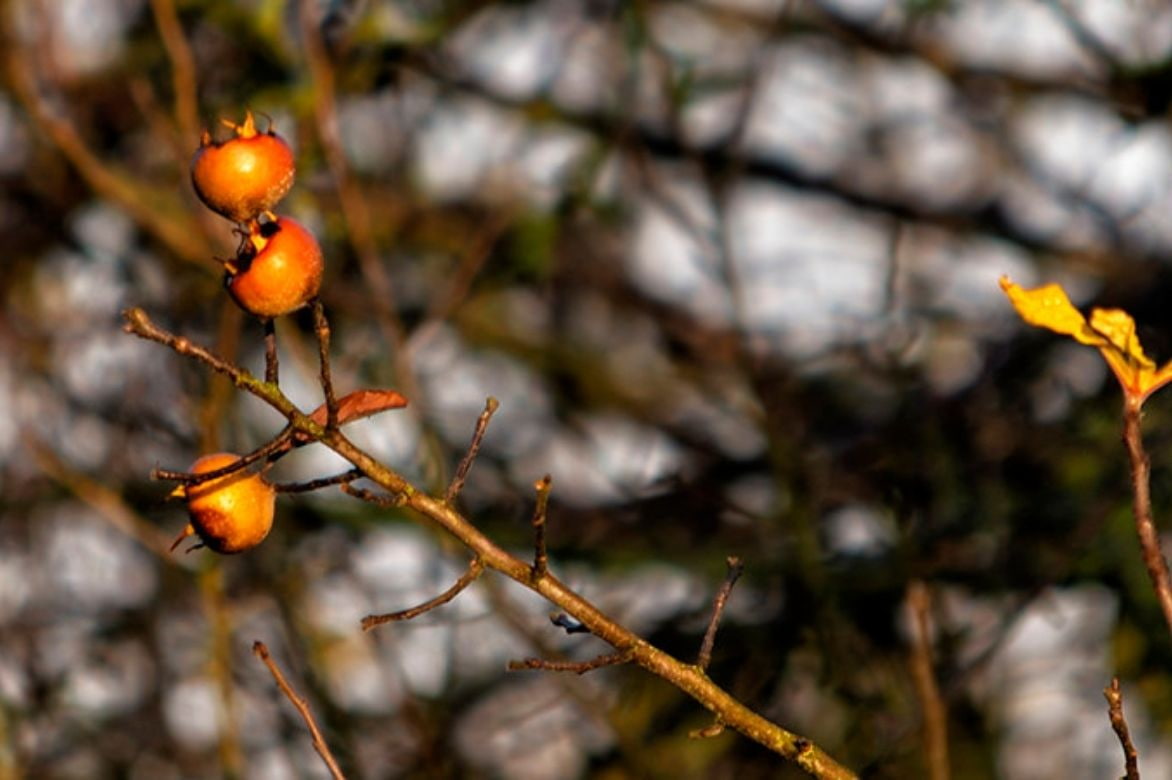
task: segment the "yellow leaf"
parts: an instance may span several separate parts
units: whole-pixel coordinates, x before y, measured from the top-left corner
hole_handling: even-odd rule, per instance
[[[1154,369],[1156,365],[1144,353],[1137,336],[1134,320],[1126,312],[1116,309],[1093,309],[1090,323],[1090,328],[1105,338],[1117,349],[1145,368]]]
[[[1027,323],[1073,337],[1081,343],[1097,347],[1112,370],[1129,399],[1141,404],[1152,392],[1172,381],[1172,361],[1158,369],[1153,361],[1147,357],[1138,338],[1133,318],[1124,311],[1116,309],[1096,309],[1092,311],[1090,322],[1073,306],[1060,286],[1053,284],[1031,290],[1021,288],[1006,277],[1001,277],[1000,285],[1019,314]]]
[[[1000,285],[1023,320],[1032,325],[1049,329],[1060,334],[1072,336],[1079,342],[1093,346],[1100,346],[1105,343],[1105,338],[1090,327],[1081,313],[1073,306],[1064,290],[1056,283],[1032,290],[1026,290],[1003,276],[1000,280]]]

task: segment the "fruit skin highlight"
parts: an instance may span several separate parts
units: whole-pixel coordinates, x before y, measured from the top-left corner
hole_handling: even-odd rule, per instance
[[[279,217],[275,221],[252,224],[249,234],[235,260],[227,265],[226,285],[234,300],[246,311],[260,318],[267,319],[290,313],[304,306],[316,297],[320,289],[324,267],[324,260],[320,246],[310,231],[288,217]]]
[[[191,167],[192,182],[197,195],[208,208],[235,222],[247,223],[270,211],[292,188],[295,175],[295,160],[287,143],[271,129],[263,134],[257,131],[251,112],[247,112],[243,123],[239,125],[223,121],[235,130],[235,137],[217,143],[206,130],[202,133],[200,147],[193,156]]]
[[[172,545],[172,551],[187,537],[197,535],[203,544],[192,548],[203,546],[222,554],[238,553],[256,546],[266,538],[272,526],[275,512],[275,489],[259,474],[241,470],[200,484],[181,486],[172,494],[186,499],[190,522]],[[216,453],[200,457],[191,467],[191,472],[197,474],[207,473],[230,465],[240,458],[233,453]]]

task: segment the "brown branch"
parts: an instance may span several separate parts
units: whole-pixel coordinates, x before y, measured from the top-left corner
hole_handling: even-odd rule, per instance
[[[1108,703],[1108,713],[1111,724],[1120,742],[1125,758],[1125,780],[1140,780],[1140,774],[1138,764],[1138,753],[1131,739],[1129,729],[1123,713],[1123,699],[1119,681],[1116,676],[1104,690],[1104,695]]]
[[[344,776],[322,736],[306,700],[294,691],[275,662],[271,657],[267,647],[260,641],[254,641],[253,652],[268,668],[280,689],[298,711],[310,731],[314,748],[325,764],[334,780],[344,780]]]
[[[189,356],[228,376],[235,385],[264,401],[288,419],[293,430],[329,447],[405,506],[433,522],[470,549],[485,568],[491,568],[547,599],[634,663],[678,688],[714,714],[721,722],[793,762],[814,777],[832,780],[844,780],[857,776],[810,741],[772,722],[734,698],[694,665],[680,661],[626,629],[548,571],[537,577],[533,566],[503,550],[441,497],[433,497],[418,490],[411,482],[351,442],[340,430],[327,429],[305,415],[276,387],[263,382],[242,369],[225,363],[209,352],[155,326],[139,308],[125,311],[126,331],[166,345],[181,354]]]
[[[544,577],[548,569],[548,555],[546,543],[546,524],[549,498],[552,488],[552,476],[547,474],[535,482],[536,500],[532,523],[534,531],[535,547],[534,561],[531,568],[534,578]]]
[[[715,641],[717,629],[733,587],[743,572],[744,566],[743,562],[739,557],[731,556],[726,559],[727,569],[727,574],[714,599],[712,613],[707,629],[703,638],[696,665],[701,670],[706,670],[710,663]]]
[[[290,428],[286,428],[274,439],[249,453],[241,456],[235,461],[221,468],[196,474],[188,472],[160,469],[153,469],[150,474],[151,479],[177,482],[189,485],[196,485],[234,473],[262,459],[267,459],[271,463],[290,450],[292,445],[292,434]]]
[[[470,563],[464,574],[447,590],[438,596],[418,606],[402,611],[377,615],[370,615],[363,618],[361,622],[364,631],[368,631],[375,627],[386,623],[409,620],[419,616],[451,601],[477,579],[485,569],[480,559],[475,558]]]
[[[335,394],[329,360],[330,327],[324,311],[324,307],[319,299],[315,299],[312,304],[315,330],[317,336],[319,348],[320,380],[324,395],[326,411],[326,428],[335,429],[339,425],[338,412],[338,401]]]
[[[478,418],[472,438],[468,448],[460,462],[445,495],[445,501],[449,503],[455,500],[462,488],[473,463],[478,454],[490,420],[499,407],[499,401],[493,397],[488,397],[485,406]]]
[[[1167,626],[1172,632],[1172,578],[1169,574],[1168,564],[1162,552],[1158,533],[1152,515],[1150,488],[1150,461],[1143,445],[1141,430],[1141,413],[1143,398],[1130,393],[1125,393],[1123,413],[1124,424],[1123,439],[1129,456],[1133,496],[1133,510],[1137,533],[1142,551],[1142,558],[1150,578]]]
[[[518,661],[510,661],[506,667],[508,671],[539,670],[566,672],[572,672],[580,675],[604,667],[628,663],[631,659],[628,653],[618,652],[610,654],[604,654],[588,661],[579,662],[528,658]]]
[[[198,134],[197,89],[195,61],[178,16],[174,0],[151,0],[152,10],[161,40],[172,66],[172,87],[174,92],[175,114],[181,135],[185,138],[194,139]]]
[[[946,780],[950,775],[947,729],[947,712],[935,676],[930,628],[931,597],[927,586],[921,581],[915,580],[908,584],[905,602],[912,619],[910,664],[913,681],[922,712],[922,738],[928,771],[927,776],[932,780]]]
[[[280,483],[273,486],[277,493],[299,493],[310,492],[335,485],[345,485],[363,476],[361,472],[356,469],[352,469],[346,472],[332,476],[302,482],[290,483]]]

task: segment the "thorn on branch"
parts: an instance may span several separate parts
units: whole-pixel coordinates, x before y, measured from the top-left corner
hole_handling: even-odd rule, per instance
[[[479,558],[475,558],[470,563],[464,574],[447,590],[438,596],[418,606],[402,611],[377,615],[370,615],[363,618],[361,624],[364,631],[368,631],[377,626],[390,622],[395,622],[409,620],[415,618],[449,602],[470,585],[480,576],[484,569],[484,565]]]
[[[548,569],[548,557],[545,532],[549,497],[552,489],[552,476],[548,474],[535,482],[536,501],[532,523],[535,541],[535,553],[534,562],[531,568],[533,578],[539,578],[544,576]]]
[[[714,599],[712,613],[699,653],[696,665],[700,670],[706,670],[710,663],[715,641],[717,629],[733,587],[743,572],[744,566],[743,562],[739,557],[731,556],[726,559],[728,572]]]
[[[554,613],[549,616],[552,623],[556,626],[561,628],[568,634],[591,633],[589,628],[579,621],[563,612]]]
[[[312,305],[315,330],[317,336],[319,348],[320,380],[323,391],[327,413],[327,417],[325,427],[329,430],[336,430],[339,424],[338,413],[338,403],[333,386],[329,360],[330,327],[324,311],[324,307],[320,300],[315,298]]]
[[[490,420],[499,407],[499,401],[493,397],[488,397],[485,406],[478,418],[470,444],[465,454],[458,465],[454,476],[445,494],[445,502],[451,504],[462,489],[472,465],[478,454]]]
[[[346,472],[332,476],[298,483],[284,483],[273,485],[276,493],[299,493],[310,492],[334,485],[345,485],[364,476],[359,469],[352,469]]]
[[[1108,712],[1111,725],[1117,736],[1123,750],[1125,761],[1125,780],[1140,780],[1140,774],[1138,764],[1138,753],[1131,739],[1128,726],[1123,713],[1123,699],[1119,681],[1116,676],[1104,690],[1104,695],[1108,703]]]
[[[723,733],[726,727],[723,722],[718,720],[705,728],[693,730],[689,733],[689,737],[693,739],[704,739],[713,738]]]
[[[604,667],[623,664],[630,661],[630,655],[624,651],[617,653],[602,655],[588,661],[578,662],[550,660],[535,658],[528,658],[518,661],[510,661],[506,667],[508,671],[539,670],[565,672],[572,672],[580,675]]]
[[[306,724],[311,734],[313,747],[325,764],[334,780],[344,780],[344,776],[322,736],[306,700],[294,691],[279,668],[273,660],[265,644],[260,641],[255,641],[252,648],[255,655],[266,665],[281,691],[297,710]]]

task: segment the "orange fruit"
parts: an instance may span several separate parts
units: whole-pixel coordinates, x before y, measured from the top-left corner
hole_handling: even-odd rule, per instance
[[[271,130],[262,133],[257,130],[251,112],[247,112],[243,123],[238,125],[225,121],[235,132],[234,137],[222,142],[214,141],[207,131],[202,134],[200,146],[192,159],[191,174],[194,189],[199,197],[210,209],[235,222],[245,223],[269,212],[288,192],[294,182],[295,164],[292,152],[288,144]]]
[[[286,217],[279,217],[274,221],[251,224],[249,234],[235,260],[227,265],[226,285],[234,300],[247,312],[265,319],[290,313],[309,303],[319,293],[324,267],[322,251],[312,233],[295,221]]]
[[[172,551],[183,539],[197,534],[203,545],[216,552],[227,554],[242,552],[255,546],[265,539],[272,526],[275,510],[275,489],[261,475],[242,470],[199,484],[179,487],[173,494],[186,498],[190,522],[172,545]],[[239,457],[231,453],[216,453],[200,457],[191,467],[191,473],[199,474],[217,470],[235,462]]]

